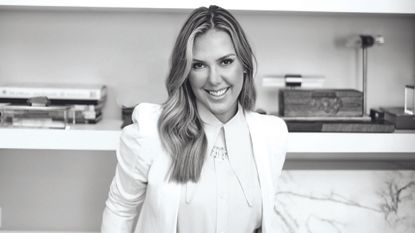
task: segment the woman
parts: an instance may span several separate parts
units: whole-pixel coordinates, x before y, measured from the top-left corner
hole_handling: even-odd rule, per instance
[[[168,100],[161,106],[153,104],[139,104],[133,114],[133,124],[124,128],[117,154],[118,163],[115,176],[111,185],[103,216],[102,232],[123,233],[137,232],[150,233],[204,233],[217,232],[246,233],[261,232],[266,233],[275,232],[274,196],[276,192],[276,183],[284,162],[287,131],[285,123],[277,117],[262,115],[252,112],[256,97],[253,83],[254,61],[252,50],[240,25],[228,11],[216,6],[202,7],[193,11],[180,31],[172,54],[171,69],[167,81]],[[135,223],[137,212],[139,220]]]

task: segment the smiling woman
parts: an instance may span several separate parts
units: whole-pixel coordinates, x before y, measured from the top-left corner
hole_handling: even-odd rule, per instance
[[[202,233],[227,232],[250,233],[259,232],[266,233],[275,232],[278,214],[274,211],[276,186],[285,158],[286,151],[287,129],[284,121],[277,117],[263,115],[253,112],[256,96],[253,83],[254,63],[254,55],[240,24],[227,10],[216,6],[198,8],[192,12],[180,31],[173,49],[170,72],[166,83],[168,98],[163,105],[141,104],[133,111],[133,124],[123,129],[117,153],[118,164],[103,215],[102,232],[117,232]],[[139,214],[137,223],[133,220]]]
[[[230,37],[226,32],[215,29],[211,29],[204,34],[196,38],[193,48],[193,61],[192,68],[189,75],[189,79],[192,90],[196,98],[196,103],[205,105],[205,107],[217,117],[221,122],[225,123],[235,115],[237,108],[237,100],[242,89],[243,83],[243,68],[241,63],[237,57]]]

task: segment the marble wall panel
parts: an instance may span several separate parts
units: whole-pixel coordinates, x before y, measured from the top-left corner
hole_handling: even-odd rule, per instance
[[[401,233],[415,232],[415,171],[394,171],[384,170],[380,171],[358,170],[284,170],[278,186],[277,201],[276,209],[280,228],[279,232],[288,233]]]

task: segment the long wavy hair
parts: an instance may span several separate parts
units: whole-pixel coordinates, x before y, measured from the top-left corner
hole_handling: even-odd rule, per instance
[[[180,183],[185,183],[189,181],[198,182],[207,152],[207,140],[200,117],[197,112],[196,99],[192,91],[188,78],[191,68],[192,63],[193,45],[196,38],[201,35],[212,29],[221,30],[228,33],[233,43],[237,58],[240,60],[244,71],[244,80],[242,89],[239,95],[238,100],[244,110],[252,110],[255,104],[256,96],[253,79],[255,58],[250,45],[242,28],[235,18],[226,10],[217,6],[210,6],[209,8],[201,7],[194,10],[190,15],[184,24],[178,36],[172,54],[170,71],[166,83],[168,98],[162,106],[162,111],[158,123],[158,128],[162,144],[165,150],[171,155],[172,161],[170,180]]]

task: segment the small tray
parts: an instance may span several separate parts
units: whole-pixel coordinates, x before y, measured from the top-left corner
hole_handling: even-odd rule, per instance
[[[33,128],[49,128],[64,129],[68,129],[70,125],[68,119],[69,119],[68,114],[71,106],[32,106],[10,105],[0,105],[0,125],[3,127],[15,127],[22,128],[20,127]]]

